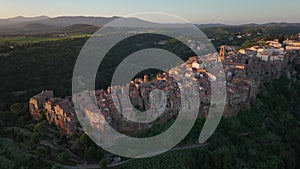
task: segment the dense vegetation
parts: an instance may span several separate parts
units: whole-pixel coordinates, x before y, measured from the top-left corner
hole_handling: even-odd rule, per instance
[[[59,37],[52,35],[40,35],[24,36],[18,37],[20,36],[14,37],[6,37],[0,38],[0,45],[21,45],[32,44],[41,42],[58,41],[68,39],[83,38],[91,36],[90,34],[71,34],[73,35],[68,35],[65,37]]]
[[[56,95],[63,96],[70,95],[71,81],[73,68],[78,54],[86,39],[81,38],[79,39],[58,41],[54,42],[45,42],[34,44],[19,45],[14,48],[16,49],[6,49],[4,45],[2,50],[10,52],[9,56],[0,56],[0,63],[1,67],[0,74],[0,79],[1,83],[0,88],[0,110],[7,111],[11,104],[18,102],[27,102],[29,98],[43,90],[49,89],[50,90],[54,90]]]
[[[1,114],[0,119],[0,162],[0,168],[10,169],[17,168],[50,168],[55,165],[57,169],[63,165],[72,165],[86,162],[98,164],[100,160],[105,160],[104,157],[105,152],[89,139],[87,135],[83,133],[80,136],[68,137],[63,134],[52,124],[48,124],[48,121],[43,117],[37,122],[33,121],[28,112],[27,107],[21,104],[15,104],[10,108],[11,110]],[[40,112],[42,115],[43,111]]]

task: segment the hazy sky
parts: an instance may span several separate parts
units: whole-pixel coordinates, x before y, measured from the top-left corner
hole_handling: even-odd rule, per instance
[[[264,23],[273,21],[278,22],[282,21],[287,22],[300,22],[300,0],[219,0],[0,0],[0,18],[6,18],[18,16],[33,16],[46,15],[51,17],[56,16],[77,16],[81,15],[88,16],[122,16],[142,12],[161,12],[168,13],[182,17],[194,23],[223,23],[230,24],[253,23]]]

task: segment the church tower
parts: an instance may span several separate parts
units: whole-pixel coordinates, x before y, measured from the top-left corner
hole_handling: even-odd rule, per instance
[[[220,48],[220,52],[219,61],[222,62],[224,61],[225,57],[225,47],[223,44]]]

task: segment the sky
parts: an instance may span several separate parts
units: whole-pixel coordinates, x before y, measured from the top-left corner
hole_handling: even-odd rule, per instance
[[[191,22],[199,24],[215,23],[232,24],[258,23],[277,22],[300,22],[300,0],[290,0],[286,1],[282,0],[0,0],[0,18],[9,18],[17,16],[39,16],[44,15],[52,17],[61,16],[104,16],[108,17],[113,16],[127,16],[134,13],[147,12],[163,12],[181,17]]]

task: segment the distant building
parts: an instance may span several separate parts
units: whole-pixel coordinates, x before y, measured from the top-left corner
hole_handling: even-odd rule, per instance
[[[148,75],[144,75],[144,83],[150,82],[149,81],[149,76]]]
[[[286,46],[286,49],[289,50],[300,50],[300,41],[288,40],[287,40],[283,42]]]
[[[225,47],[223,44],[220,48],[220,52],[219,61],[222,62],[225,60]]]
[[[281,48],[282,46],[282,44],[278,42],[278,38],[277,40],[271,41],[267,41],[266,44],[271,47],[277,48]]]

